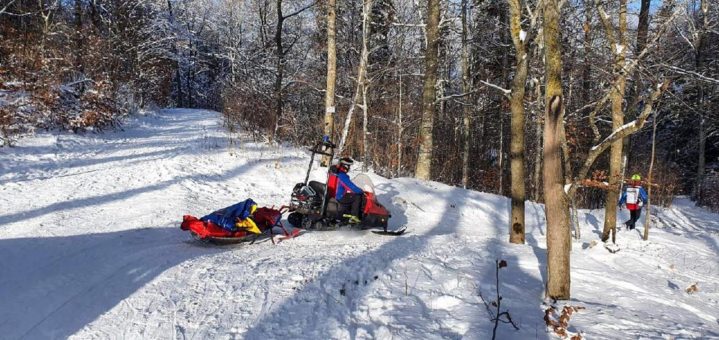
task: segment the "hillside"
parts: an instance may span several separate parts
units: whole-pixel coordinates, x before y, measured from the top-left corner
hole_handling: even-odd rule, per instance
[[[508,266],[500,271],[501,310],[508,310],[520,330],[501,323],[498,339],[554,338],[544,324],[543,284],[546,264],[546,229],[542,204],[527,204],[527,245],[510,245],[507,241],[508,198],[408,178],[388,179],[372,174],[380,199],[392,212],[391,226],[408,225],[408,233],[400,237],[383,237],[364,231],[314,231],[275,245],[268,242],[230,246],[208,246],[193,241],[178,228],[183,214],[200,216],[250,197],[265,207],[287,204],[293,184],[302,181],[310,158],[303,149],[270,146],[244,139],[230,147],[217,112],[190,110],[167,110],[128,121],[121,132],[81,135],[48,133],[22,139],[15,148],[0,148],[0,332],[3,338],[148,338],[199,339],[214,338],[401,339],[491,339],[493,324],[479,294],[490,300],[495,298],[495,260],[507,260]],[[670,208],[659,212],[648,242],[636,230],[618,232],[619,253],[611,254],[597,240],[603,224],[603,211],[579,211],[583,238],[572,245],[572,300],[556,304],[584,307],[571,317],[570,329],[592,339],[650,338],[719,338],[719,215],[704,211],[682,197]],[[699,290],[691,295],[684,290],[696,282]],[[323,179],[323,169],[314,168],[313,178]],[[622,222],[629,213],[620,212]]]

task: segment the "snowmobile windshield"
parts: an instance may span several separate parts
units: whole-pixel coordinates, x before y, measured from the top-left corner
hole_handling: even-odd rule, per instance
[[[369,192],[373,194],[375,193],[374,186],[371,180],[367,175],[363,174],[359,174],[352,179],[352,182],[364,191]]]

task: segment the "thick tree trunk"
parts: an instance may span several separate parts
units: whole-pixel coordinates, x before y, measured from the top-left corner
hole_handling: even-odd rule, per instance
[[[523,244],[525,240],[525,201],[526,197],[525,182],[525,165],[524,154],[525,148],[524,137],[525,117],[524,104],[525,88],[527,73],[528,58],[526,48],[527,33],[523,31],[521,26],[522,8],[520,0],[508,0],[510,15],[509,22],[511,37],[516,50],[516,73],[513,80],[510,103],[511,111],[511,132],[510,155],[511,181],[511,216],[509,230],[509,242]]]
[[[570,230],[568,201],[564,189],[564,178],[561,157],[561,135],[564,109],[563,104],[561,80],[562,71],[560,33],[559,25],[560,15],[558,0],[545,0],[543,13],[544,21],[544,30],[546,74],[544,145],[544,169],[543,173],[547,226],[547,283],[546,292],[547,296],[557,299],[570,299]]]
[[[437,80],[438,60],[439,30],[440,8],[440,0],[428,0],[428,15],[426,27],[427,46],[425,56],[425,73],[423,91],[423,110],[420,128],[420,139],[419,152],[415,170],[415,177],[419,179],[429,180],[431,176],[431,166],[433,146],[433,126],[435,111],[435,107],[436,93],[435,89]]]
[[[470,64],[468,35],[469,35],[467,16],[469,9],[468,0],[462,0],[462,11],[461,15],[462,27],[462,92],[466,94],[470,93],[472,89],[470,74]],[[462,185],[466,190],[469,180],[469,163],[470,141],[471,117],[471,107],[468,105],[463,105],[463,121],[462,138],[464,143],[462,153]],[[468,95],[469,101],[471,102],[472,95]]]
[[[704,90],[704,86],[699,85],[699,108],[698,145],[697,175],[693,195],[696,202],[701,202],[703,194],[703,183],[705,171],[705,164],[706,137],[707,133],[706,128],[706,118],[704,114],[706,101]],[[700,8],[702,13],[702,19],[703,23],[697,35],[695,41],[696,50],[695,55],[695,66],[697,72],[703,72],[704,56],[703,54],[706,43],[705,36],[709,27],[708,12],[708,0],[701,0]]]
[[[616,82],[611,95],[612,123],[613,131],[621,128],[624,124],[624,110],[623,106],[626,83],[626,73],[624,69],[627,44],[626,32],[627,22],[626,17],[627,5],[626,0],[620,0],[618,36],[618,40],[619,44],[611,44],[609,47],[613,49],[614,59],[614,74]],[[623,140],[618,140],[612,144],[610,153],[609,183],[610,189],[607,194],[605,204],[605,216],[604,227],[602,235],[602,241],[607,241],[611,232],[616,232],[617,206],[620,187],[623,182],[622,171],[622,154]],[[612,35],[614,34],[609,24],[605,23],[607,34]]]
[[[535,153],[533,181],[534,185],[533,199],[538,202],[540,201],[540,191],[542,167],[542,156],[543,148],[542,144],[543,140],[542,135],[543,128],[542,119],[538,116],[541,111],[541,105],[542,99],[541,86],[535,82],[534,87],[535,94],[534,96],[535,104],[532,105],[532,110],[537,113],[535,125],[535,144],[536,146]]]
[[[336,109],[334,103],[336,79],[336,0],[328,0],[327,7],[327,74],[325,100],[324,135],[332,139],[334,134],[334,118]],[[322,166],[329,166],[331,161],[330,156],[323,156],[322,161]]]
[[[639,16],[639,20],[637,28],[637,34],[635,51],[634,55],[639,55],[646,45],[648,37],[649,19],[649,11],[651,0],[641,0],[641,6]],[[628,98],[626,102],[632,106],[626,108],[627,115],[630,120],[634,119],[638,113],[637,106],[640,85],[639,72],[635,71],[631,79],[634,81],[632,86],[627,90],[628,94]],[[626,169],[629,165],[631,158],[631,135],[623,140],[622,153],[622,176],[624,179],[626,173]]]

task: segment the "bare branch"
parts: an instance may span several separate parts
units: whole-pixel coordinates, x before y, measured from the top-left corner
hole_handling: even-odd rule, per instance
[[[506,89],[494,84],[490,83],[486,81],[480,80],[480,84],[481,83],[489,87],[499,90],[505,97],[510,98],[511,94],[511,90]]]
[[[6,11],[15,1],[16,0],[11,0],[10,2],[5,5],[1,10],[0,8],[0,15],[1,15],[6,12]]]
[[[436,103],[449,100],[455,98],[460,98],[468,96],[477,92],[477,90],[473,90],[475,91],[465,92],[467,93],[456,94],[440,97],[436,99]]]
[[[688,75],[696,78],[699,80],[706,82],[715,84],[719,84],[719,79],[713,78],[708,77],[697,72],[683,69],[678,67],[666,64],[659,65],[675,73],[683,75]]]
[[[296,11],[291,13],[287,15],[283,15],[281,19],[284,20],[297,15],[312,7],[316,4],[316,1],[314,1],[304,7],[301,8]]]
[[[669,80],[665,80],[662,84],[658,84],[656,88],[651,95],[639,116],[634,120],[613,131],[613,132],[598,144],[591,148],[581,169],[577,174],[574,181],[569,186],[567,193],[572,198],[578,186],[577,179],[581,179],[585,178],[591,167],[596,159],[600,155],[614,142],[624,138],[636,132],[643,127],[646,120],[652,111],[654,103],[658,100],[661,95],[669,86]]]

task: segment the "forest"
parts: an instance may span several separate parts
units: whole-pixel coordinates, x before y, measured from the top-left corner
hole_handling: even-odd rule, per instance
[[[585,0],[372,0],[354,1],[320,0],[1,0],[0,5],[0,137],[2,147],[11,148],[19,139],[39,131],[56,130],[85,134],[121,129],[126,117],[161,108],[200,108],[221,112],[230,146],[242,131],[262,143],[308,146],[326,136],[338,144],[338,155],[351,156],[384,177],[411,177],[511,197],[509,240],[514,243],[525,243],[525,201],[545,203],[547,230],[548,296],[569,299],[569,248],[572,225],[577,225],[577,208],[606,209],[601,239],[606,242],[616,228],[617,204],[624,182],[638,173],[651,194],[651,203],[668,206],[676,195],[687,195],[699,204],[719,211],[719,130],[719,6],[710,0],[627,1]]]

